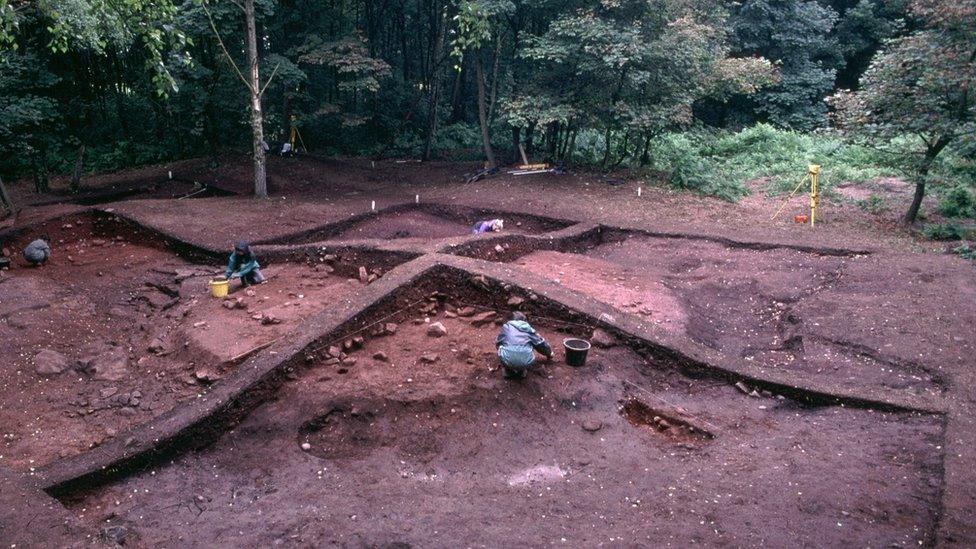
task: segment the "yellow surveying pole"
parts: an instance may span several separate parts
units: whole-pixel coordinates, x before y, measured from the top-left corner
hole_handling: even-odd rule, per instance
[[[810,216],[810,223],[811,227],[815,226],[815,219],[819,201],[818,186],[818,178],[821,166],[812,164],[808,166],[808,175],[810,178],[811,183],[810,200],[810,207],[811,211]]]

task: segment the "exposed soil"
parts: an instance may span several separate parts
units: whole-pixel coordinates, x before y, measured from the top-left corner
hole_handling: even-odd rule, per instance
[[[208,448],[167,455],[130,475],[64,500],[86,526],[126,533],[126,545],[195,546],[337,545],[344,546],[598,545],[885,546],[976,542],[976,491],[973,352],[976,347],[976,277],[970,263],[939,253],[945,246],[920,243],[888,224],[910,194],[882,181],[870,193],[890,191],[888,213],[871,215],[847,200],[824,200],[822,222],[815,230],[788,220],[804,209],[802,196],[790,203],[783,219],[768,221],[780,199],[754,195],[737,205],[649,188],[636,200],[633,182],[612,188],[590,174],[495,177],[464,186],[458,180],[475,165],[375,163],[363,160],[270,159],[269,178],[275,197],[263,202],[241,196],[172,200],[192,180],[245,194],[251,170],[245,159],[229,157],[218,171],[193,161],[88,179],[90,189],[110,191],[162,181],[169,167],[180,181],[157,187],[157,199],[112,203],[108,209],[193,244],[222,250],[238,239],[289,244],[358,239],[405,247],[382,263],[385,270],[416,255],[420,242],[469,234],[473,215],[490,212],[506,219],[507,239],[465,239],[468,257],[515,262],[490,267],[537,274],[684,337],[681,343],[802,385],[810,380],[876,401],[909,395],[946,415],[883,412],[856,406],[811,406],[723,379],[682,376],[673,364],[621,346],[592,348],[587,367],[572,370],[563,363],[556,326],[534,319],[557,348],[557,359],[518,383],[501,379],[494,354],[495,324],[475,328],[467,319],[436,313],[449,332],[440,339],[426,336],[427,323],[401,322],[395,334],[341,342],[296,359],[307,367],[281,371],[284,387]],[[44,225],[37,221],[80,209],[60,204],[24,210],[6,241],[15,265],[0,276],[0,464],[22,472],[89,449],[177,406],[190,406],[209,384],[221,383],[245,356],[266,344],[308,336],[313,313],[340,309],[371,289],[348,276],[364,262],[319,263],[315,246],[271,247],[275,260],[260,258],[269,282],[248,292],[234,287],[228,303],[209,297],[206,283],[226,258],[192,262],[173,253],[178,247],[135,225],[104,227],[85,214]],[[525,237],[566,227],[559,219],[755,242],[755,246],[594,229],[576,241]],[[54,257],[44,268],[27,269],[16,253],[41,233],[53,238]],[[37,354],[46,348],[65,356],[65,372],[39,376]],[[872,250],[868,256],[801,252],[778,244]],[[840,189],[852,199],[865,199],[862,189]],[[14,185],[15,200],[24,205],[25,186]],[[511,294],[486,297],[500,307]]]
[[[269,281],[246,292],[235,282],[228,302],[210,297],[207,283],[223,266],[191,264],[166,250],[151,233],[128,230],[90,216],[78,216],[49,223],[7,245],[17,251],[27,241],[43,234],[51,239],[52,257],[43,267],[32,268],[15,253],[13,266],[0,280],[0,347],[0,417],[3,464],[22,470],[83,452],[198,395],[205,386],[216,381],[250,353],[294,330],[305,318],[360,287],[362,283],[334,274],[330,265],[274,264],[263,270]],[[50,361],[51,350],[59,372],[39,372],[40,363]]]
[[[941,475],[941,421],[931,416],[883,413],[837,407],[808,408],[772,395],[754,399],[723,382],[689,379],[655,369],[627,348],[593,349],[588,366],[574,370],[560,361],[539,366],[525,381],[503,380],[492,349],[496,327],[474,328],[463,319],[441,319],[449,333],[441,338],[427,337],[427,324],[401,324],[395,335],[366,340],[362,349],[348,353],[355,365],[315,363],[211,448],[191,453],[69,503],[78,516],[103,526],[124,525],[145,545],[217,546],[314,545],[318,546],[473,545],[568,544],[574,546],[634,544],[829,545],[913,545],[932,542]],[[686,427],[634,424],[625,413],[633,403],[672,410],[708,427],[714,438],[689,435]],[[544,327],[542,333],[557,343],[560,335]]]

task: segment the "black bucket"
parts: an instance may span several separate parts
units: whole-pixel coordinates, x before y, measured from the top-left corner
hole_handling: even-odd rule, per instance
[[[568,365],[575,367],[581,367],[585,365],[587,355],[591,345],[587,340],[575,338],[564,339],[565,358]]]

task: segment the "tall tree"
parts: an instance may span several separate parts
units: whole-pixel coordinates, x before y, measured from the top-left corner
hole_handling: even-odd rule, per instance
[[[869,141],[893,154],[905,169],[914,174],[916,188],[912,201],[903,219],[907,225],[916,220],[925,192],[930,171],[940,154],[951,146],[972,146],[976,138],[976,0],[913,0],[909,9],[917,30],[904,37],[889,41],[872,62],[856,92],[842,91],[831,98],[837,126],[852,135]],[[903,137],[912,137],[904,146]]]
[[[779,83],[735,102],[736,111],[742,122],[767,121],[780,126],[806,130],[826,125],[826,108],[822,100],[833,90],[837,70],[843,63],[842,50],[831,33],[839,17],[834,10],[813,0],[746,0],[734,8],[730,22],[733,29],[734,54],[740,55],[761,56],[775,62],[780,76]]]

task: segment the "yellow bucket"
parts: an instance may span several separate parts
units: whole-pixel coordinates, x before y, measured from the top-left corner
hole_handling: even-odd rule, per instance
[[[209,281],[211,292],[213,297],[218,298],[222,298],[228,296],[229,285],[229,281],[225,279],[217,279]]]

